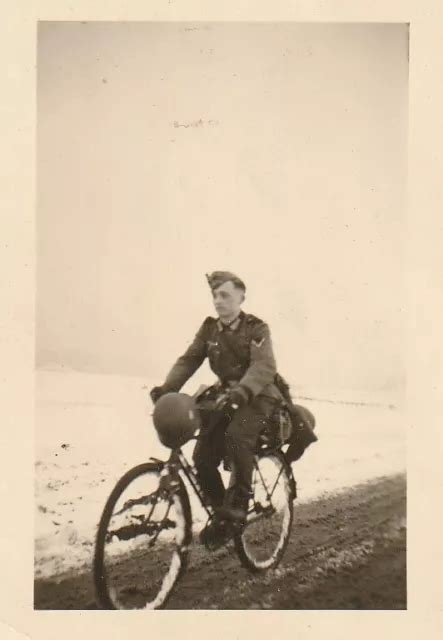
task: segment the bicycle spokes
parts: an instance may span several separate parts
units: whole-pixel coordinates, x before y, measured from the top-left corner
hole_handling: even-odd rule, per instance
[[[292,519],[292,505],[289,478],[281,458],[276,455],[267,455],[257,460],[256,467],[252,483],[253,497],[248,513],[247,524],[237,545],[237,550],[244,565],[253,570],[265,569],[276,565],[280,559],[289,537],[289,532]]]
[[[167,477],[149,470],[129,480],[120,492],[110,504],[106,520],[102,526],[104,530],[100,547],[100,554],[103,578],[101,587],[106,588],[105,600],[109,600],[113,608],[156,608],[161,606],[179,575],[182,563],[182,552],[187,543],[189,524],[180,484],[162,480]]]

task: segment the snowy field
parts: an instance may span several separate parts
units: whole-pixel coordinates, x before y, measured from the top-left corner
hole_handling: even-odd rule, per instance
[[[91,562],[95,530],[106,499],[118,478],[129,468],[154,456],[165,458],[169,453],[157,440],[150,416],[152,409],[147,391],[154,383],[142,378],[40,370],[36,374],[35,495],[35,577],[55,575]],[[298,389],[297,401],[311,409],[316,416],[319,439],[294,466],[301,501],[307,501],[370,479],[403,471],[406,467],[406,429],[401,412],[391,397],[346,390],[311,389]],[[201,508],[193,500],[193,518],[198,521],[201,516]],[[192,444],[184,449],[190,455]]]

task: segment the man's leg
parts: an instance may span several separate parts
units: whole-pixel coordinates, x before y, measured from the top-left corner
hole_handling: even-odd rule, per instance
[[[193,458],[197,473],[197,479],[205,496],[209,499],[213,507],[217,508],[223,504],[225,493],[225,488],[220,474],[218,470],[224,451],[224,440],[225,430],[222,424],[215,424],[213,417],[209,416],[202,428],[193,454]]]
[[[264,398],[254,399],[251,404],[238,410],[235,414],[227,430],[226,437],[226,449],[233,466],[233,473],[228,491],[226,493],[223,510],[226,515],[240,518],[246,514],[250,494],[253,469],[258,437],[260,433],[268,423],[269,418],[275,408],[275,400]]]

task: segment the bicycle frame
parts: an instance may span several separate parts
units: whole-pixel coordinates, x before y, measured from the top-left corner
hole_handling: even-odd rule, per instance
[[[206,512],[209,518],[213,517],[214,510],[211,504],[206,500],[197,478],[196,468],[189,462],[180,447],[171,451],[170,457],[167,461],[162,463],[167,470],[166,473],[173,477],[175,473],[179,473],[181,471],[188,481],[194,492],[198,498],[201,505]],[[259,475],[268,499],[271,499],[283,471],[284,467],[281,468],[277,476],[271,489],[268,488],[264,479],[257,461],[257,457],[254,458],[254,466]],[[281,453],[281,446],[269,447],[266,446],[262,449],[263,455],[275,453]],[[295,484],[290,467],[290,474],[291,484]],[[150,458],[155,461],[160,462],[156,458]],[[199,435],[193,437],[198,440]]]
[[[284,456],[282,449],[284,443],[269,431],[260,434],[255,452],[251,491],[246,522],[239,524],[221,520],[219,538],[217,531],[216,509],[202,489],[197,469],[180,448],[170,450],[168,459],[153,458],[129,470],[121,477],[108,498],[98,528],[94,557],[94,578],[99,601],[104,608],[127,608],[119,594],[130,599],[130,609],[134,605],[125,583],[125,576],[120,574],[119,563],[128,560],[132,563],[139,557],[146,561],[147,579],[143,576],[133,593],[138,596],[139,591],[147,589],[142,605],[151,608],[162,608],[186,566],[189,548],[196,533],[200,542],[211,552],[231,541],[242,565],[253,573],[278,566],[288,543],[293,517],[293,500],[296,496],[296,487],[291,468]],[[192,506],[189,499],[192,488],[207,517],[198,513],[198,521],[193,521]],[[152,595],[148,588],[152,577],[154,589],[159,571],[162,577],[159,590]],[[207,422],[202,422],[205,430],[196,432],[192,439],[197,440],[208,435]],[[253,525],[261,519],[258,529]],[[132,542],[140,536],[140,541]]]
[[[155,458],[151,458],[149,459],[157,463],[161,463],[163,467],[162,475],[166,468],[165,476],[169,474],[172,478],[177,473],[182,472],[188,481],[193,490],[209,517],[213,516],[213,508],[205,499],[203,492],[199,484],[195,468],[192,464],[189,463],[181,448],[171,450],[171,455],[167,461],[161,461]]]
[[[198,498],[202,506],[210,518],[213,514],[213,510],[212,506],[208,503],[204,496],[203,492],[200,486],[198,481],[196,472],[195,467],[188,462],[180,448],[176,453],[181,469]],[[174,451],[171,455],[171,459],[174,455]]]

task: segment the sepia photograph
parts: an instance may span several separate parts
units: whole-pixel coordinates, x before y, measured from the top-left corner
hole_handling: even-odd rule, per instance
[[[406,437],[407,232],[409,24],[403,23],[40,21],[37,34],[37,80],[34,525],[34,610],[144,609],[211,610],[407,610]]]

